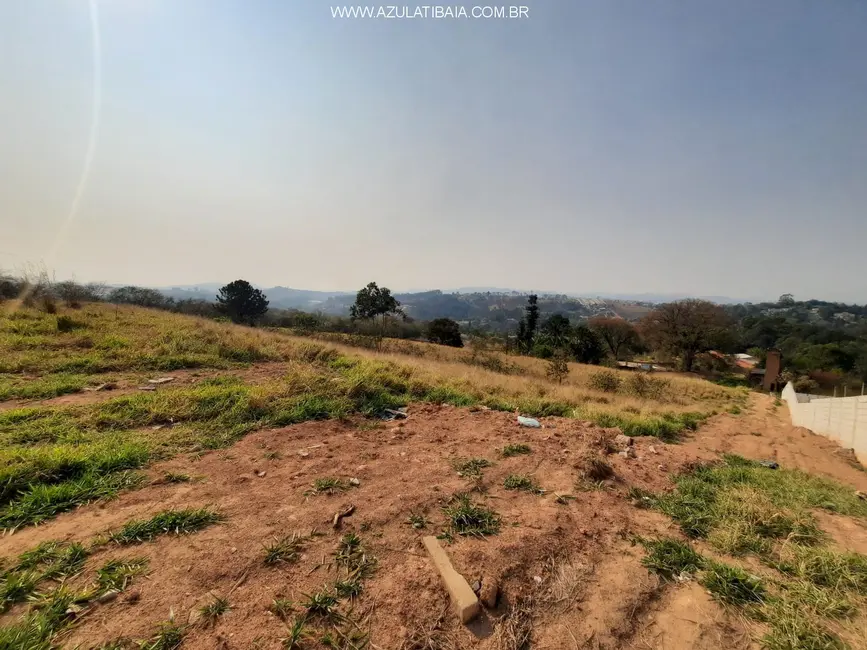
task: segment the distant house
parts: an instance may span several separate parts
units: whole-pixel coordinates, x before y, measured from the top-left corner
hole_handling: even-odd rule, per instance
[[[751,369],[755,367],[759,363],[759,359],[756,358],[748,354],[743,353],[739,353],[734,355],[736,365],[741,368],[746,369]]]

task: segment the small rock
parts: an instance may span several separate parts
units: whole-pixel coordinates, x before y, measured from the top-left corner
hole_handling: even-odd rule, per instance
[[[148,391],[154,391],[156,390],[156,386],[152,385],[147,385],[145,386],[141,386],[140,385],[139,390]]]
[[[126,602],[133,604],[139,602],[141,595],[138,590],[133,590],[128,592],[125,598]]]
[[[261,471],[257,471],[256,474],[259,478],[265,477],[267,472],[263,470]]]
[[[359,479],[352,477],[354,478],[350,478],[349,483],[350,485],[355,486],[360,486],[361,483]]]
[[[481,581],[477,580],[471,584],[471,587],[474,593],[478,596],[481,590],[482,586],[482,585]]]
[[[617,446],[625,448],[632,446],[634,442],[632,438],[621,433],[615,436],[614,442]]]
[[[406,452],[400,452],[400,456],[406,456]]]
[[[648,452],[652,454],[658,453],[657,452],[656,448],[652,445],[649,445],[648,448]]]
[[[194,608],[189,612],[188,622],[190,626],[195,626],[201,618],[202,614],[198,608]]]
[[[309,452],[302,450],[298,452],[298,455],[305,458],[309,456]]]
[[[496,606],[498,595],[498,584],[495,578],[488,576],[484,576],[482,580],[480,592],[478,594],[479,598],[485,606],[492,609]]]
[[[111,602],[117,598],[119,594],[119,592],[115,590],[110,590],[101,595],[95,599],[95,602],[102,604],[106,603]]]
[[[769,469],[775,470],[779,468],[779,464],[774,461],[764,460],[765,461],[760,461],[760,465]]]
[[[233,553],[237,552],[237,547],[232,547],[231,550],[232,554]]]
[[[399,427],[395,427],[390,430],[390,432],[393,434],[399,434],[401,433],[401,429]]]
[[[856,491],[855,494],[856,497],[862,500],[867,500],[867,493],[865,493],[861,491]]]
[[[617,453],[622,457],[628,459],[631,458],[635,458],[636,456],[634,449],[631,447],[627,447],[627,448]]]
[[[542,582],[542,578],[539,576],[534,576],[533,579],[536,584],[541,584]]]
[[[157,378],[148,380],[150,384],[162,384],[174,381],[176,379],[173,377],[163,377],[161,378]]]
[[[666,469],[666,465],[662,464],[660,464],[659,463],[658,468],[661,471],[665,471]]]

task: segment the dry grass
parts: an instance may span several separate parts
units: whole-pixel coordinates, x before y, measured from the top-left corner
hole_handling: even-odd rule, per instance
[[[107,373],[162,371],[193,367],[238,368],[254,363],[281,362],[279,378],[272,370],[252,371],[242,376],[209,376],[193,385],[168,385],[155,392],[105,398],[85,405],[23,408],[0,411],[0,527],[11,528],[41,521],[88,501],[108,497],[135,484],[135,475],[115,477],[115,473],[139,468],[154,458],[169,456],[179,451],[224,448],[256,428],[287,425],[312,419],[341,418],[357,413],[372,416],[414,401],[469,406],[483,404],[493,409],[522,412],[528,415],[577,417],[606,427],[618,426],[627,434],[672,438],[685,428],[695,428],[704,416],[737,401],[737,392],[697,380],[672,379],[670,396],[654,393],[654,399],[593,391],[585,386],[592,368],[575,364],[569,382],[559,386],[546,379],[543,360],[511,356],[509,362],[523,374],[504,374],[468,364],[472,351],[404,341],[384,341],[382,352],[335,344],[160,311],[107,305],[89,305],[82,309],[52,315],[30,309],[0,313],[0,400],[24,394],[50,396],[104,381]],[[59,327],[58,317],[74,320]],[[176,426],[153,429],[168,422]]]

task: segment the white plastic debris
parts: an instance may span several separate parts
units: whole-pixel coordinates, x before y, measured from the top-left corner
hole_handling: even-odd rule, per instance
[[[539,428],[542,426],[538,420],[521,416],[517,416],[517,421],[519,425],[527,427],[535,428]]]

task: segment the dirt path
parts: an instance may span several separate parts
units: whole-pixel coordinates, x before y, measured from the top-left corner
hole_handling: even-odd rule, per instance
[[[191,474],[196,481],[174,484],[156,483],[107,503],[93,504],[2,539],[3,554],[9,557],[48,539],[89,542],[99,535],[167,508],[216,506],[227,521],[184,538],[165,537],[133,547],[102,546],[90,557],[79,583],[90,581],[97,568],[110,559],[147,557],[150,571],[117,600],[95,607],[62,640],[64,646],[89,648],[121,637],[144,638],[172,612],[182,624],[214,594],[226,595],[233,608],[212,627],[190,626],[184,649],[280,649],[287,625],[267,610],[276,597],[298,601],[335,578],[328,564],[343,532],[356,531],[377,559],[377,571],[366,582],[354,614],[370,625],[371,650],[412,649],[403,642],[415,631],[434,628],[449,601],[420,544],[421,535],[441,533],[447,525],[440,507],[449,496],[468,487],[450,464],[456,457],[481,457],[493,461],[473,498],[498,512],[502,522],[500,534],[483,539],[458,537],[446,548],[457,569],[470,580],[496,578],[502,595],[496,608],[486,612],[480,625],[463,628],[447,613],[436,632],[442,644],[415,647],[508,650],[498,618],[528,598],[536,604],[533,650],[586,649],[718,650],[755,648],[743,621],[724,612],[698,585],[664,586],[640,564],[641,552],[629,542],[634,535],[673,534],[673,526],[666,516],[632,507],[626,494],[631,486],[657,491],[671,487],[670,475],[689,462],[728,451],[828,475],[867,490],[867,476],[834,453],[834,444],[787,424],[785,406],[773,410],[773,400],[754,395],[745,414],[717,416],[683,443],[670,445],[651,438],[635,439],[636,458],[606,455],[616,475],[597,489],[577,490],[575,482],[587,455],[601,457],[617,432],[562,418],[545,418],[542,430],[518,427],[512,414],[434,406],[411,406],[409,419],[401,423],[315,422],[253,433],[229,449],[173,459],[149,470],[155,481],[167,471]],[[323,534],[309,539],[298,562],[271,567],[263,564],[263,545],[276,537],[315,529]],[[332,496],[308,494],[313,480],[328,476],[359,479],[360,485]],[[547,492],[543,495],[505,490],[502,481],[512,473],[532,476]],[[517,441],[530,445],[532,453],[503,459],[497,450]],[[357,509],[339,531],[330,525],[333,514],[352,503]],[[424,514],[430,523],[420,531],[407,524],[410,512]],[[554,493],[575,495],[567,505],[557,504]],[[18,607],[4,617],[6,622],[23,610]]]
[[[756,460],[772,460],[787,468],[796,468],[814,474],[826,476],[854,486],[858,490],[867,491],[867,471],[849,454],[836,443],[805,428],[792,426],[788,410],[785,404],[776,407],[774,397],[760,394],[751,394],[748,406],[741,415],[723,415],[713,418],[684,443],[685,448],[699,457],[712,458],[721,453],[732,453]]]

